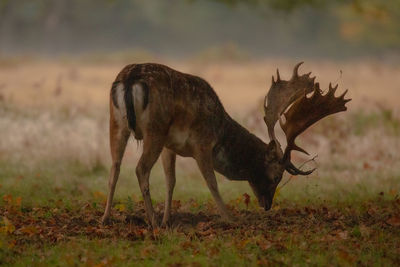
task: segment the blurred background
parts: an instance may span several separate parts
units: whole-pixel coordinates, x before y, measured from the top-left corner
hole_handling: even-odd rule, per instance
[[[0,178],[1,190],[24,196],[26,201],[45,202],[57,196],[97,197],[104,198],[110,162],[108,143],[108,97],[111,84],[116,75],[127,63],[158,62],[205,78],[214,88],[228,112],[243,125],[263,139],[267,139],[266,128],[262,119],[262,101],[270,86],[271,77],[279,67],[282,79],[290,79],[293,67],[298,61],[305,61],[299,72],[313,72],[323,89],[327,89],[329,82],[339,83],[339,90],[349,89],[349,94],[353,101],[349,103],[349,111],[328,118],[309,130],[299,140],[300,145],[313,154],[317,154],[318,172],[309,178],[293,180],[282,192],[282,198],[319,198],[335,195],[344,196],[351,191],[358,196],[399,187],[400,171],[400,114],[400,2],[396,0],[218,0],[171,0],[165,1],[113,0],[0,0]],[[195,165],[189,160],[178,159],[178,188],[176,198],[199,195],[210,196]],[[117,192],[117,199],[140,194],[134,174],[134,169],[141,147],[131,143],[127,153]],[[246,183],[232,183],[220,178],[220,183],[225,198],[231,199],[250,191]],[[152,183],[163,185],[151,189],[156,199],[163,199],[164,183],[158,164],[153,172]],[[294,159],[299,164],[308,158],[298,154]]]
[[[334,1],[320,0],[218,0],[180,0],[158,1],[122,0],[57,0],[2,0],[0,8],[0,51],[3,56],[8,55],[33,54],[39,56],[51,56],[65,54],[105,53],[127,51],[140,51],[155,55],[177,58],[199,56],[223,50],[237,57],[254,58],[273,56],[326,58],[345,59],[365,56],[395,60],[392,56],[398,56],[400,40],[399,24],[400,20],[399,2],[395,0],[338,0]]]

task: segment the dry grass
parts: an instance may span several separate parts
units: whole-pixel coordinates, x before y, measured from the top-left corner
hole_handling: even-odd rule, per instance
[[[77,106],[85,109],[96,108],[106,111],[107,107],[109,88],[118,71],[126,64],[113,62],[97,64],[74,63],[70,60],[65,62],[59,61],[31,61],[25,64],[21,63],[9,66],[0,66],[0,92],[4,99],[20,106],[29,107],[51,107],[63,105],[68,106]],[[283,60],[271,59],[255,62],[251,62],[212,64],[191,63],[186,61],[176,62],[165,60],[159,61],[177,69],[198,75],[206,79],[214,87],[228,111],[241,114],[249,110],[266,92],[270,84],[271,76],[278,66],[284,79],[291,76],[293,66],[298,60]],[[336,62],[308,60],[300,70],[306,72],[312,71],[323,88],[327,88],[329,82],[339,83],[341,89],[350,88],[350,95],[354,100],[351,105],[351,109],[366,108],[371,105],[381,104],[391,108],[397,108],[399,103],[400,65],[381,64],[375,61]]]
[[[99,161],[105,163],[108,159],[108,97],[110,84],[124,63],[79,64],[68,61],[37,61],[0,66],[0,99],[1,107],[0,158],[22,160],[27,164],[45,159],[74,159],[87,164],[94,164]],[[390,111],[389,124],[398,122],[400,117],[398,106],[400,99],[398,93],[400,81],[400,66],[386,65],[371,61],[345,62],[314,61],[310,60],[300,70],[306,72],[313,71],[323,88],[327,87],[329,81],[338,82],[341,89],[350,88],[349,94],[353,99],[349,106],[349,111],[329,120],[304,137],[301,141],[309,143],[310,150],[320,155],[319,160],[323,162],[337,155],[337,160],[355,158],[370,162],[373,167],[377,161],[390,165],[398,159],[399,142],[396,134],[386,134],[387,125],[381,124],[379,114]],[[262,120],[262,99],[270,84],[270,76],[275,73],[275,68],[279,67],[283,78],[289,78],[295,60],[271,59],[257,62],[211,64],[184,62],[164,62],[174,68],[204,77],[216,90],[228,112],[261,137],[266,137],[265,130]],[[356,134],[355,127],[367,127],[372,118],[377,122],[361,134]]]

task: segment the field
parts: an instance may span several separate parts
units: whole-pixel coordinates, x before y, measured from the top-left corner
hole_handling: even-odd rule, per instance
[[[110,164],[108,141],[108,96],[111,84],[119,70],[125,65],[120,59],[116,61],[93,57],[85,58],[36,59],[32,58],[0,59],[0,264],[20,266],[35,265],[123,266],[127,265],[206,266],[309,265],[334,266],[338,265],[385,266],[400,265],[400,115],[399,104],[400,66],[366,59],[348,62],[338,62],[308,59],[299,72],[313,71],[324,90],[330,82],[339,83],[339,90],[349,89],[349,96],[353,99],[347,112],[329,117],[307,131],[298,141],[313,156],[318,155],[314,161],[308,162],[304,168],[318,167],[317,171],[308,177],[292,177],[286,173],[276,194],[272,210],[266,212],[258,208],[255,197],[246,182],[229,181],[222,176],[218,177],[221,194],[238,221],[228,223],[220,219],[210,193],[193,160],[184,158],[177,159],[177,182],[173,202],[172,225],[166,229],[150,229],[144,221],[144,207],[134,170],[141,150],[141,145],[131,141],[125,155],[116,192],[111,224],[103,227],[99,223],[104,207]],[[214,88],[228,112],[238,121],[264,140],[269,139],[262,118],[262,100],[270,85],[271,76],[279,66],[282,79],[289,79],[296,61],[285,59],[215,63],[206,63],[196,60],[174,61],[155,59],[179,70],[199,75],[207,80]],[[152,172],[150,181],[152,198],[159,216],[162,215],[165,186],[161,165],[157,163]],[[310,158],[296,154],[292,159],[298,165]]]

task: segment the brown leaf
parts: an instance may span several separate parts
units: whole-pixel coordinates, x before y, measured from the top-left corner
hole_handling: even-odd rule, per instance
[[[3,201],[7,203],[9,205],[13,204],[12,203],[12,198],[13,200],[12,195],[8,194],[3,196]]]
[[[338,252],[338,256],[344,260],[351,263],[355,261],[355,258],[348,253],[345,249],[342,249]]]
[[[370,235],[371,231],[371,229],[364,225],[360,225],[360,230],[361,234],[363,237],[368,236]]]
[[[242,249],[251,241],[248,239],[244,239],[242,240],[236,244],[236,247],[240,249]]]
[[[345,240],[348,238],[348,231],[339,231],[337,234],[337,235],[340,239]]]
[[[255,243],[260,247],[260,249],[264,251],[270,248],[271,246],[272,248],[272,243],[270,241],[266,240],[260,240]]]
[[[392,226],[400,226],[400,217],[398,216],[393,216],[387,220],[386,223]]]
[[[181,201],[179,200],[172,200],[172,208],[174,212],[176,212],[180,209],[182,205],[181,206]]]
[[[368,162],[364,162],[363,167],[365,170],[371,169],[372,167]]]
[[[246,193],[243,194],[244,200],[244,202],[246,206],[247,209],[250,202],[250,195],[249,195]]]
[[[17,197],[15,200],[15,205],[19,207],[21,206],[22,198],[21,197]]]
[[[35,226],[31,225],[29,226],[25,226],[19,229],[19,231],[20,231],[25,234],[28,234],[30,236],[34,235],[37,231],[37,228]]]

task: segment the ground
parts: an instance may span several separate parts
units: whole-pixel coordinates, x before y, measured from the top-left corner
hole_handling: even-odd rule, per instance
[[[153,230],[146,224],[142,199],[134,172],[141,146],[131,141],[125,156],[116,192],[111,224],[103,227],[99,223],[104,207],[110,163],[108,143],[108,92],[113,79],[124,64],[97,62],[78,64],[72,60],[54,60],[33,60],[0,62],[0,264],[20,266],[35,265],[87,265],[91,266],[140,265],[192,266],[319,265],[400,265],[400,121],[397,89],[400,67],[367,61],[353,62],[307,62],[301,68],[304,72],[313,71],[325,89],[330,81],[339,82],[339,90],[350,88],[349,111],[326,119],[306,132],[299,140],[302,147],[318,157],[303,168],[319,167],[315,173],[307,177],[294,177],[286,173],[275,196],[273,208],[267,212],[257,207],[257,202],[247,183],[230,181],[218,175],[219,190],[236,219],[233,223],[220,220],[210,193],[193,160],[177,158],[177,185],[175,190],[171,226]],[[282,79],[289,78],[294,61],[272,59],[267,61],[215,64],[202,64],[190,62],[166,62],[176,68],[202,76],[212,84],[230,114],[262,139],[267,140],[266,128],[262,120],[262,96],[266,92],[275,68],[280,66]],[[151,173],[151,193],[158,215],[162,216],[165,183],[161,167],[158,162]],[[310,158],[295,154],[293,160],[298,165]],[[283,138],[281,131],[277,137]]]

